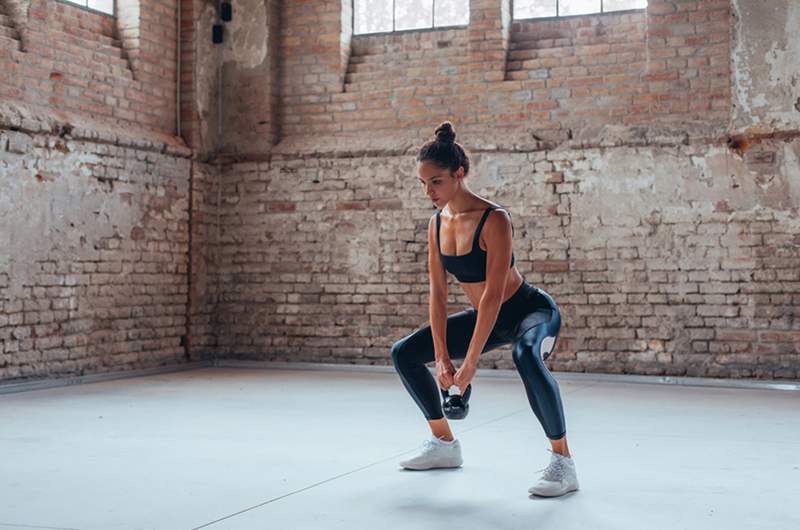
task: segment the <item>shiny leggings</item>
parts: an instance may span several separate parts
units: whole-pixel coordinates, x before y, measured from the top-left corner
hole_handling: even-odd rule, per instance
[[[566,426],[558,384],[543,362],[554,350],[561,324],[559,309],[549,294],[523,281],[519,289],[501,306],[496,323],[482,351],[486,352],[511,343],[514,363],[522,379],[530,405],[549,439],[558,440],[566,434]],[[391,350],[394,366],[403,384],[428,421],[444,418],[438,384],[425,364],[435,360],[432,332],[429,324],[396,342]],[[470,308],[447,316],[446,342],[450,359],[463,359],[466,355],[469,344],[477,319],[477,310]]]

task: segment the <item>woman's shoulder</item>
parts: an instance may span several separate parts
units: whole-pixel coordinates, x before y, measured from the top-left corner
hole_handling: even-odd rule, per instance
[[[501,205],[487,201],[486,209],[491,208],[491,212],[498,211],[498,210],[504,212],[510,216],[510,211],[505,207]]]

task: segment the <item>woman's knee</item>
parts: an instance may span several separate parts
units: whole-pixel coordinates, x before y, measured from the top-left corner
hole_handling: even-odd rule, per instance
[[[519,341],[513,344],[512,351],[512,358],[517,369],[520,370],[525,363],[526,357],[532,355],[532,348],[521,341]]]
[[[394,367],[397,369],[402,365],[404,357],[403,352],[405,351],[404,347],[405,339],[402,339],[395,342],[391,348],[391,356]]]
[[[531,330],[513,344],[512,351],[512,357],[518,370],[540,370],[544,369],[542,354],[542,347],[551,347],[548,342],[549,337],[542,337],[541,330],[535,331]]]

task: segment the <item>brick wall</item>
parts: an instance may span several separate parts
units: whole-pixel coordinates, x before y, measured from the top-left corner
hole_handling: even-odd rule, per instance
[[[220,152],[246,155],[268,152],[278,140],[279,126],[276,111],[279,105],[279,63],[276,51],[280,36],[280,3],[275,0],[241,0],[234,4],[235,13],[232,21],[225,24],[225,42],[221,44],[223,65],[223,134],[220,140]]]
[[[749,131],[730,141],[732,5],[723,1],[651,0],[648,10],[547,20],[509,21],[507,1],[471,1],[470,27],[345,37],[338,2],[303,2],[284,7],[282,20],[281,141],[268,156],[259,150],[231,157],[221,171],[219,274],[218,353],[231,358],[388,364],[390,344],[427,322],[426,226],[431,211],[415,185],[414,152],[442,119],[454,120],[460,139],[474,155],[470,189],[510,208],[518,232],[514,244],[518,267],[528,280],[552,293],[565,313],[562,337],[549,366],[557,370],[728,377],[797,378],[800,357],[798,201],[798,131]],[[481,366],[513,368],[508,348],[482,355]],[[451,313],[469,304],[451,277]],[[347,38],[350,52],[346,65],[340,59]]]
[[[115,18],[55,0],[4,0],[0,5],[6,14],[2,25],[16,30],[16,38],[0,35],[0,69],[5,73],[0,79],[0,97],[46,108],[56,109],[124,125],[133,124],[165,132],[175,133],[175,50],[175,0],[139,0],[139,10],[123,9],[119,29]],[[19,4],[27,4],[23,10]]]
[[[191,179],[190,177],[191,193],[188,198],[190,206],[189,246],[188,251],[190,264],[189,277],[183,278],[189,283],[188,304],[186,310],[188,317],[188,350],[191,360],[215,359],[219,324],[217,307],[220,297],[218,275],[218,242],[220,230],[219,205],[219,183],[220,171],[218,165],[191,161],[190,165]]]
[[[205,132],[210,87],[204,85],[206,72],[185,76],[189,86],[186,127],[189,140],[197,142],[193,151],[175,136],[175,2],[126,2],[118,20],[57,1],[0,1],[0,150],[0,372],[0,380],[21,380],[160,366],[206,358],[214,354],[215,240],[217,236],[218,167],[204,162],[217,139]],[[204,13],[202,1],[183,1],[190,39],[211,31],[194,13]],[[183,65],[189,75],[197,72],[192,46]]]
[[[237,0],[223,47],[210,44],[210,30],[217,16],[212,0],[184,0],[181,12],[181,132],[191,150],[174,138],[174,1],[142,2],[137,28],[135,10],[124,13],[116,27],[105,17],[44,0],[0,0],[0,67],[11,74],[0,79],[0,165],[3,178],[0,277],[0,380],[24,379],[169,364],[213,357],[389,364],[389,346],[427,320],[426,224],[432,212],[417,188],[413,155],[440,120],[451,119],[474,160],[469,187],[511,209],[516,228],[515,255],[525,278],[554,294],[564,313],[563,337],[550,361],[552,369],[736,377],[797,378],[800,355],[798,223],[800,156],[794,88],[774,80],[800,77],[792,52],[792,30],[778,31],[775,21],[796,19],[794,3],[782,0],[766,15],[757,1],[651,0],[647,11],[553,20],[510,21],[510,0],[471,0],[469,27],[371,36],[351,36],[349,0],[293,2]],[[484,354],[481,366],[512,368],[508,350]],[[451,277],[451,312],[468,304]],[[217,116],[219,61],[223,61],[223,117]],[[251,6],[265,16],[240,17]],[[768,49],[774,53],[767,68],[761,59]]]
[[[475,137],[462,139],[474,155],[470,189],[509,208],[516,227],[514,250],[522,276],[553,294],[565,315],[557,353],[548,361],[554,370],[731,377],[798,378],[800,365],[800,266],[800,221],[795,204],[786,198],[800,193],[788,176],[800,148],[800,142],[766,141],[740,158],[723,144],[660,130],[660,148],[610,131],[590,141],[574,140],[555,149],[517,139]],[[427,223],[432,212],[417,187],[412,152],[378,152],[374,141],[316,153],[283,143],[270,164],[242,163],[223,170],[220,291],[226,294],[220,305],[219,353],[232,358],[388,364],[390,344],[427,322]],[[481,366],[514,369],[508,347],[482,355]],[[450,313],[469,305],[454,279],[450,277]]]
[[[23,380],[169,365],[205,358],[213,353],[213,315],[214,275],[213,258],[216,221],[216,167],[190,161],[191,151],[168,136],[136,136],[96,124],[73,126],[35,113],[15,114],[6,106],[0,109],[0,165],[14,178],[0,180],[0,210],[4,212],[0,226],[0,365],[0,380]],[[191,291],[189,274],[190,222],[193,253]],[[191,335],[194,343],[184,345],[182,337]],[[190,213],[190,196],[195,206]],[[191,171],[193,190],[189,193]]]
[[[651,115],[661,121],[668,120],[689,119],[721,121],[726,124],[730,114],[730,84],[731,0],[648,0],[647,19],[647,34],[648,50],[647,73],[643,78],[649,82],[648,94],[637,100],[634,104],[647,104]]]
[[[181,5],[181,68],[180,72],[181,98],[180,120],[181,124],[181,136],[186,143],[193,148],[198,158],[207,159],[217,150],[219,139],[218,91],[219,79],[218,74],[219,52],[218,45],[212,43],[212,26],[219,20],[215,0],[182,0]]]
[[[545,20],[509,21],[507,1],[471,1],[471,26],[461,29],[419,31],[352,37],[352,51],[342,84],[340,72],[336,2],[302,2],[286,9],[281,54],[286,67],[283,79],[284,135],[353,133],[368,130],[390,131],[403,127],[424,132],[432,122],[456,115],[463,128],[496,127],[525,127],[535,131],[567,131],[602,123],[649,123],[666,120],[699,120],[725,124],[730,111],[730,6],[728,1],[652,0],[646,12],[640,11]]]

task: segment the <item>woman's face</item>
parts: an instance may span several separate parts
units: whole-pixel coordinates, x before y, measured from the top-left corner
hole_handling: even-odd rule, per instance
[[[425,193],[437,208],[441,208],[450,201],[460,187],[463,176],[463,167],[459,167],[458,172],[452,173],[447,169],[442,168],[430,161],[423,161],[418,164],[419,181]]]

